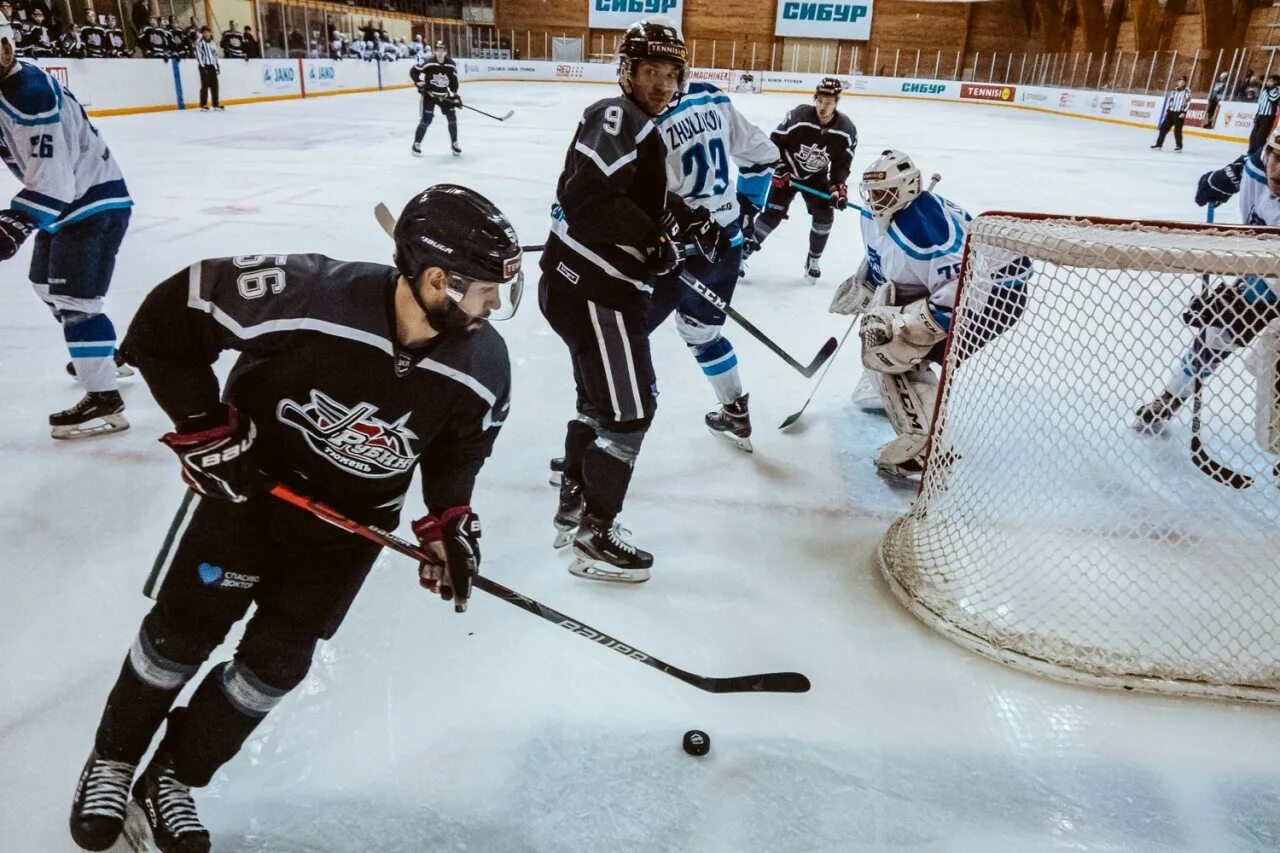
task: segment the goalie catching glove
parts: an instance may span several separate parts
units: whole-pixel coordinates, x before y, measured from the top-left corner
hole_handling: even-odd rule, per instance
[[[231,405],[224,405],[217,413],[197,415],[176,425],[175,431],[166,434],[159,440],[178,454],[182,467],[182,478],[191,489],[207,497],[239,503],[267,490],[268,482],[255,464],[252,452],[256,438],[256,429],[251,419],[242,415]]]
[[[413,522],[412,529],[422,548],[432,558],[419,564],[420,583],[424,588],[437,593],[446,601],[453,600],[455,612],[465,612],[472,588],[472,580],[478,573],[480,562],[480,551],[478,541],[481,535],[481,525],[478,517],[469,506],[447,508],[440,516],[430,515]]]
[[[927,298],[923,298],[904,307],[894,306],[879,306],[863,316],[860,331],[863,364],[867,368],[878,372],[894,374],[907,372],[924,360],[932,348],[946,337],[947,332],[933,316]]]

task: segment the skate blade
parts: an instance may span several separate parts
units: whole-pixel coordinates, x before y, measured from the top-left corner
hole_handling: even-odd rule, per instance
[[[554,487],[559,488],[562,483],[562,473],[554,470],[550,472],[549,479],[549,484]]]
[[[621,569],[605,565],[599,565],[590,559],[577,555],[568,570],[571,574],[586,579],[616,583],[632,584],[645,582],[649,579],[650,573],[648,569]]]
[[[51,437],[60,440],[74,440],[106,435],[127,430],[130,425],[121,413],[104,416],[89,422],[81,424],[51,427]]]
[[[729,432],[723,432],[708,426],[708,429],[711,434],[722,437],[727,440],[732,442],[741,450],[747,453],[753,453],[753,446],[749,437],[739,437]]]
[[[123,826],[123,836],[130,849],[136,853],[161,853],[156,845],[150,826],[142,809],[135,800],[131,799],[126,810],[126,816]]]
[[[875,462],[875,466],[879,475],[890,481],[915,485],[919,484],[921,480],[921,472],[907,469],[897,465]]]
[[[578,528],[576,526],[565,530],[557,527],[555,537],[553,541],[553,548],[559,550],[569,545],[573,540],[576,534]]]

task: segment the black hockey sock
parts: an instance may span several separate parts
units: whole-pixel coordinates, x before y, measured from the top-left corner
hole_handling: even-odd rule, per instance
[[[431,122],[431,116],[425,113],[423,118],[419,123],[416,130],[414,139],[415,144],[419,144],[424,137]]]
[[[575,419],[568,422],[565,441],[565,456],[564,475],[579,481],[583,480],[583,459],[588,447],[594,442],[597,436],[595,427],[579,419]]]
[[[812,222],[809,240],[809,254],[816,257],[821,256],[827,244],[833,223],[833,217],[829,219],[819,219],[816,215]]]
[[[224,663],[213,668],[199,685],[186,708],[175,709],[171,715],[166,733],[159,749],[170,758],[177,778],[186,785],[196,787],[207,785],[216,771],[237,754],[244,743],[265,717],[270,708],[250,714],[244,706],[233,702],[223,684],[229,664]],[[249,685],[246,692],[257,696],[263,685]],[[279,691],[276,701],[284,695],[284,691]],[[232,675],[230,680],[236,681],[236,676]]]
[[[583,491],[585,512],[611,522],[621,511],[632,475],[643,433],[629,433],[622,436],[626,444],[606,438],[599,439],[587,448],[583,461]]]
[[[752,230],[757,241],[762,243],[785,217],[785,210],[767,209],[757,217]]]
[[[95,737],[95,749],[101,758],[135,764],[141,760],[181,690],[181,685],[173,689],[163,690],[142,681],[126,659],[119,676],[108,697]]]
[[[455,115],[451,114],[447,118],[447,125],[450,138],[452,143],[456,144],[458,139],[457,134],[457,121]]]

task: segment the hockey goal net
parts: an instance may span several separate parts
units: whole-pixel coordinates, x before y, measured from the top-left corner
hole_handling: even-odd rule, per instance
[[[914,615],[960,644],[1015,667],[1099,686],[1280,702],[1280,416],[1277,412],[1277,322],[1266,306],[1280,279],[1280,230],[997,213],[974,219],[965,251],[953,328],[943,365],[928,464],[914,505],[884,536],[880,549],[881,568],[895,595]],[[1223,288],[1251,291],[1253,333],[1188,397],[1160,434],[1135,430],[1137,410],[1179,379],[1183,357],[1202,333],[1183,319],[1188,307]],[[1225,327],[1234,318],[1214,316]]]

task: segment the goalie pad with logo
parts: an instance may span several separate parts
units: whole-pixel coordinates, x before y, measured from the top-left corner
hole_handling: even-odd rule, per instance
[[[899,436],[880,448],[876,461],[877,467],[884,471],[899,474],[919,473],[923,470],[926,450],[933,418],[939,380],[927,364],[924,368],[901,373],[876,373],[887,418]]]

